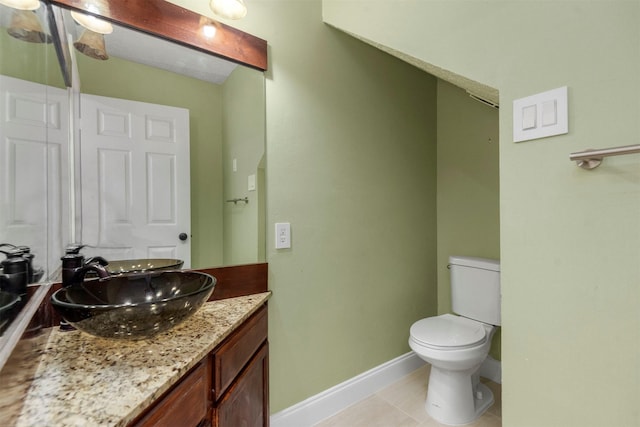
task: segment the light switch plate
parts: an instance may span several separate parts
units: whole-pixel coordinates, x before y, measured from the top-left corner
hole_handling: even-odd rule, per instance
[[[513,134],[514,142],[518,142],[547,137],[550,136],[568,133],[568,88],[565,86],[559,88],[527,97],[518,99],[513,101]]]

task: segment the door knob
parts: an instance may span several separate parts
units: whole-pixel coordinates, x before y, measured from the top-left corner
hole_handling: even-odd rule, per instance
[[[186,233],[180,233],[179,235],[179,239],[182,241],[186,241],[188,238],[188,234]]]

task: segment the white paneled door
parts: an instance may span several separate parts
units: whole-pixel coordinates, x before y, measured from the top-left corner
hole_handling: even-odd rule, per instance
[[[37,267],[54,268],[58,265],[62,250],[66,243],[68,179],[67,168],[69,130],[68,121],[68,95],[66,90],[0,75],[0,242],[29,246],[35,256],[34,263]]]
[[[190,183],[189,160],[189,113],[187,109],[81,94],[81,130],[80,134],[82,230],[81,241],[91,246],[82,252],[88,255],[99,254],[108,259],[156,258],[176,258],[184,260],[184,267],[190,267]]]

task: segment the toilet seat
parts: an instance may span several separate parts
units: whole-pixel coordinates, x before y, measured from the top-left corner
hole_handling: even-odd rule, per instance
[[[487,338],[487,331],[481,322],[450,314],[446,314],[438,316],[424,319],[415,322],[410,329],[410,335],[413,340],[420,345],[431,348],[441,350],[456,350],[474,347],[483,344]]]

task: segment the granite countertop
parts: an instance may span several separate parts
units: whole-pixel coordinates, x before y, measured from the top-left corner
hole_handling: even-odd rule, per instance
[[[111,340],[93,337],[79,331],[62,332],[57,328],[50,328],[37,337],[22,341],[1,373],[2,392],[0,396],[0,425],[31,426],[123,426],[134,419],[220,343],[238,326],[267,301],[271,292],[209,302],[182,324],[151,339],[138,341]]]

